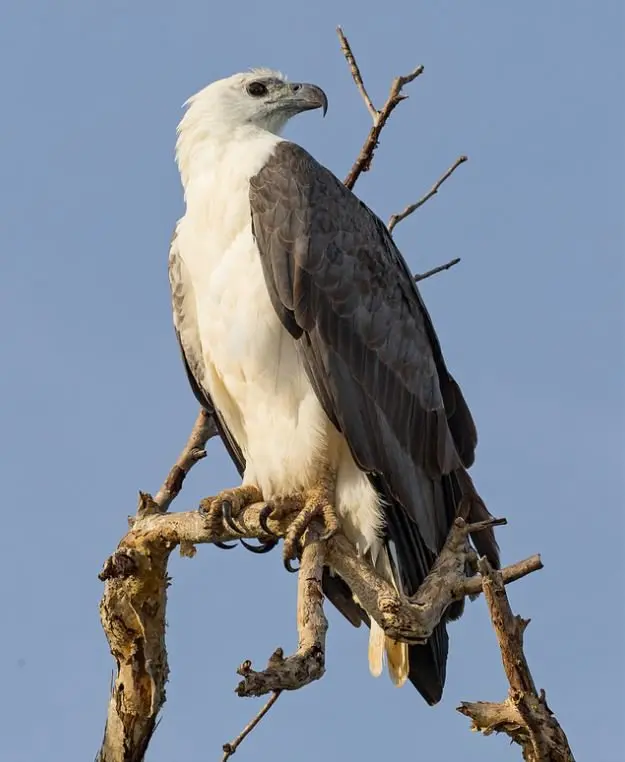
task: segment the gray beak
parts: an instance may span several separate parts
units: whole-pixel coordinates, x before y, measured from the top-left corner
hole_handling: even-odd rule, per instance
[[[328,102],[325,92],[319,87],[315,85],[307,83],[287,83],[289,93],[288,98],[293,107],[300,111],[312,110],[321,108],[324,116],[327,114]]]

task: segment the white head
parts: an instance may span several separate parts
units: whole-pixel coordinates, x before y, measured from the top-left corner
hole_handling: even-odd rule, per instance
[[[281,73],[266,69],[256,69],[246,73],[240,73],[212,83],[190,98],[185,104],[188,108],[178,127],[178,138],[176,148],[178,164],[185,163],[185,156],[190,148],[207,139],[222,141],[241,139],[244,135],[256,130],[279,134],[290,118],[304,111],[321,108],[325,116],[327,108],[327,97],[321,88],[308,83],[289,83]]]

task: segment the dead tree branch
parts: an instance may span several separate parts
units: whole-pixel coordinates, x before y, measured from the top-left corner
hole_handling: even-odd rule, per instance
[[[200,409],[188,441],[175,464],[170,471],[164,483],[154,497],[153,502],[158,512],[165,512],[182,489],[183,483],[189,470],[200,460],[206,456],[205,446],[209,439],[217,435],[217,431],[213,417],[205,409]]]
[[[380,110],[376,108],[365,86],[361,72],[350,44],[341,27],[336,27],[341,49],[349,67],[353,79],[373,120],[373,124],[356,160],[343,182],[352,190],[361,173],[369,171],[380,135],[392,112],[400,102],[408,97],[402,94],[403,87],[411,82],[423,73],[424,69],[422,65],[417,67],[407,75],[394,78],[386,101]],[[388,229],[391,234],[396,226],[438,193],[439,188],[455,171],[460,165],[468,160],[468,156],[462,155],[454,163],[436,182],[428,192],[415,203],[407,206],[402,212],[392,215],[388,224]],[[414,281],[418,282],[450,268],[460,262],[460,257],[416,276]]]
[[[165,640],[165,617],[168,557],[176,546],[190,556],[196,544],[223,542],[243,537],[262,538],[266,535],[261,525],[264,503],[257,503],[243,510],[236,518],[240,533],[223,523],[216,531],[214,517],[209,522],[202,511],[152,514],[137,519],[103,568],[100,577],[106,583],[100,611],[102,624],[118,666],[118,673],[110,705],[104,744],[98,759],[102,762],[140,762],[155,726],[157,715],[165,700],[165,685],[168,674]],[[346,538],[338,534],[323,544],[309,529],[299,573],[298,604],[299,645],[296,654],[285,659],[281,649],[276,650],[264,672],[254,672],[247,661],[238,670],[243,679],[236,690],[240,696],[259,695],[279,690],[293,690],[321,677],[324,670],[326,620],[322,609],[321,574],[324,564],[335,570],[351,587],[365,610],[394,638],[414,643],[426,641],[451,601],[480,592],[480,578],[466,579],[464,568],[470,556],[466,536],[494,523],[470,524],[458,518],[436,564],[416,595],[410,599],[401,598],[392,586],[379,577],[368,562],[359,556]],[[542,567],[538,556],[503,570],[503,581],[513,581]],[[278,512],[267,521],[270,531],[283,538],[297,512],[292,513]]]
[[[480,559],[478,564],[484,593],[499,644],[505,673],[510,686],[508,697],[502,703],[482,702],[463,702],[457,710],[472,719],[472,729],[488,735],[494,732],[505,732],[512,740],[521,746],[525,762],[575,762],[565,734],[547,704],[544,689],[538,693],[523,650],[523,636],[529,621],[513,614],[505,589],[505,573],[493,570],[486,559]]]
[[[419,282],[448,269],[460,263],[461,259],[459,258],[455,258],[444,264],[436,267],[421,274],[414,275],[415,282]]]
[[[270,698],[255,716],[232,742],[228,742],[223,745],[223,750],[224,754],[222,758],[222,762],[226,762],[236,751],[239,746],[254,729],[277,701],[281,694],[281,691],[275,691]]]
[[[212,418],[203,408],[199,413],[186,445],[154,498],[147,493],[140,493],[136,517],[130,520],[131,526],[139,526],[137,533],[126,535],[115,553],[107,561],[99,576],[106,584],[100,607],[101,621],[117,666],[117,672],[110,696],[104,737],[95,762],[142,762],[156,725],[157,716],[165,700],[165,686],[169,671],[164,637],[167,576],[167,564],[170,552],[175,546],[164,537],[157,542],[142,542],[141,522],[164,514],[181,489],[189,469],[206,455],[204,448],[207,442],[217,432]],[[181,552],[188,546],[182,543]]]
[[[462,155],[446,171],[436,182],[427,193],[423,196],[415,203],[409,205],[401,212],[391,216],[388,223],[388,230],[392,233],[395,227],[418,209],[430,199],[437,194],[441,186],[455,171],[460,165],[468,161],[467,155]]]
[[[325,641],[328,624],[323,609],[322,575],[326,556],[324,543],[319,540],[319,534],[316,527],[310,527],[307,532],[298,575],[298,597],[297,608],[298,648],[294,655],[284,658],[282,649],[278,648],[270,658],[267,668],[261,672],[252,671],[250,660],[243,663],[237,672],[243,677],[236,690],[238,696],[259,696],[273,691],[296,690],[322,677],[325,671]]]
[[[378,110],[374,105],[365,87],[361,73],[348,40],[339,26],[337,32],[339,38],[341,49],[346,59],[355,83],[373,120],[373,124],[365,140],[358,156],[343,183],[350,189],[353,188],[361,173],[369,171],[379,141],[380,135],[394,109],[398,106],[400,102],[408,97],[402,94],[403,88],[423,73],[425,67],[419,66],[406,75],[396,77],[393,81],[387,98],[382,108]]]

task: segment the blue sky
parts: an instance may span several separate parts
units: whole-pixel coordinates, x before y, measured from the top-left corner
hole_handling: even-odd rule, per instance
[[[293,122],[288,132],[340,176],[345,174],[370,124],[338,47],[334,27],[344,25],[375,101],[382,101],[392,77],[422,63],[426,68],[384,133],[373,169],[359,184],[358,193],[384,218],[420,195],[461,152],[471,157],[435,198],[397,230],[397,240],[414,270],[424,270],[459,255],[463,264],[422,285],[450,366],[466,393],[481,432],[474,477],[492,512],[510,519],[499,535],[506,563],[541,551],[547,568],[509,589],[514,609],[533,621],[526,635],[528,658],[580,761],[617,762],[623,750],[623,297],[624,205],[622,5],[616,1],[527,3],[475,2],[348,2],[221,4],[194,1],[14,2],[0,9],[1,146],[0,213],[2,244],[0,284],[2,477],[4,509],[2,667],[0,759],[16,762],[53,758],[72,762],[92,758],[101,740],[112,663],[98,620],[100,566],[123,532],[140,490],[156,490],[189,432],[196,408],[179,361],[171,324],[166,266],[168,240],[183,203],[173,157],[175,129],[184,99],[208,82],[251,66],[269,65],[325,88],[331,105],[326,121],[311,113]],[[330,610],[328,673],[321,682],[282,699],[237,756],[238,760],[428,759],[490,762],[521,759],[504,738],[481,738],[453,708],[462,700],[499,700],[507,691],[493,634],[481,600],[453,627],[446,696],[438,707],[429,709],[409,686],[400,691],[368,675],[365,632],[354,630]],[[194,560],[174,558],[167,631],[172,675],[163,717],[149,754],[151,762],[212,761],[259,707],[234,695],[236,665],[248,657],[261,665],[276,646],[294,647],[295,578],[282,571],[279,553],[263,557],[202,547]],[[212,441],[208,459],[195,469],[176,507],[182,510],[237,480],[220,446]]]

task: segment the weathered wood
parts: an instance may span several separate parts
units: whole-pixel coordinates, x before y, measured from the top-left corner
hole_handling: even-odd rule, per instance
[[[235,690],[239,696],[260,696],[274,691],[295,690],[321,678],[325,671],[325,643],[328,624],[323,609],[322,577],[326,553],[325,544],[319,540],[319,528],[314,522],[306,532],[298,577],[297,620],[298,634],[298,647],[294,654],[284,658],[282,649],[277,649],[270,658],[267,668],[259,673],[251,669],[251,662],[245,661],[237,671],[243,678]]]
[[[505,589],[505,576],[500,572],[492,569],[485,558],[478,561],[484,593],[500,648],[504,670],[510,686],[508,697],[502,703],[482,702],[463,702],[457,710],[472,719],[472,729],[488,735],[494,732],[504,732],[515,742],[521,746],[524,762],[575,762],[565,734],[547,704],[544,690],[538,693],[523,650],[523,635],[529,621],[513,614]]]

